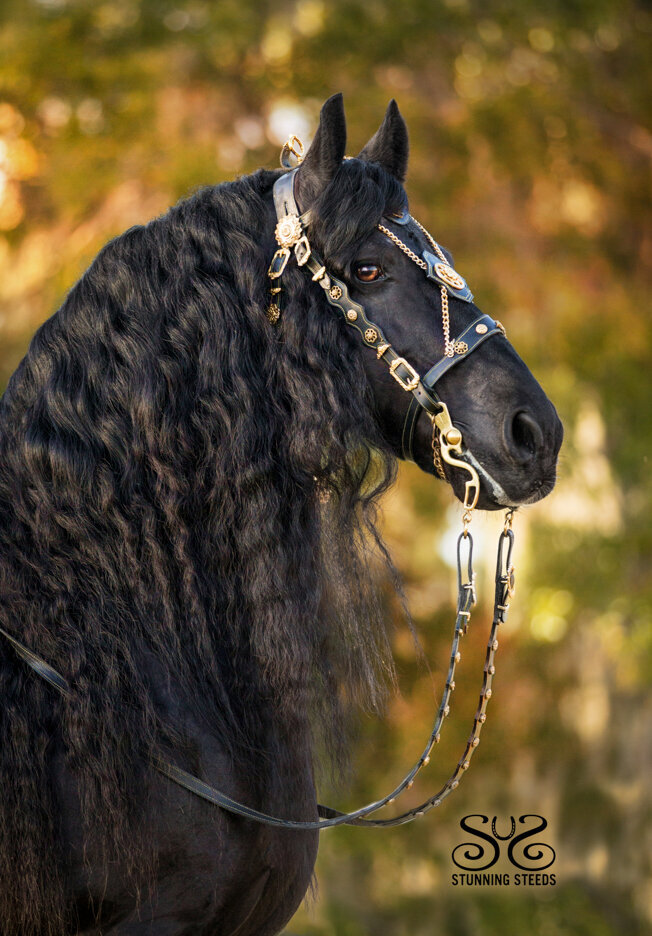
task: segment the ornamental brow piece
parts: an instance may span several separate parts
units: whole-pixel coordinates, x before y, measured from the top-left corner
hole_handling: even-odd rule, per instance
[[[404,183],[408,159],[407,128],[393,100],[378,131],[354,158],[345,157],[346,125],[341,94],[325,102],[309,149],[293,136],[282,150],[281,166],[198,191],[149,223],[131,229],[105,246],[53,316],[39,328],[0,402],[0,875],[0,936],[156,936],[275,936],[294,913],[311,883],[320,831],[346,824],[379,829],[411,822],[445,803],[466,774],[478,745],[492,695],[500,635],[514,591],[514,511],[551,492],[563,433],[553,405],[508,340],[502,323],[480,310],[450,254],[409,211]],[[395,571],[376,524],[378,502],[392,483],[400,458],[449,485],[462,510],[457,547],[457,593],[448,666],[429,733],[411,765],[391,790],[347,813],[319,803],[315,785],[320,762],[347,765],[352,707],[381,710],[393,677],[390,636],[377,589],[376,555],[396,582]],[[477,509],[505,511],[497,549],[493,611],[475,711],[459,759],[444,773],[432,761],[451,708],[475,600],[472,519]],[[433,794],[415,796],[414,779],[437,773]]]

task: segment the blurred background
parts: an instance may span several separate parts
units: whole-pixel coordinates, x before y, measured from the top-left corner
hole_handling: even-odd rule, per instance
[[[291,131],[308,141],[325,97],[344,91],[352,155],[378,127],[389,98],[396,97],[410,129],[412,155],[407,185],[412,211],[453,254],[483,310],[505,322],[509,336],[557,406],[566,428],[558,488],[550,498],[516,516],[518,591],[502,637],[488,723],[465,783],[442,807],[411,826],[390,831],[338,830],[322,834],[316,893],[287,928],[298,936],[560,934],[641,934],[649,932],[652,913],[650,790],[652,534],[649,268],[652,251],[650,212],[652,12],[648,4],[617,0],[506,4],[497,0],[297,0],[293,2],[170,0],[6,0],[0,4],[0,392],[21,357],[36,326],[49,315],[108,238],[163,211],[194,188],[277,163],[279,146]],[[454,540],[461,515],[448,490],[405,465],[385,506],[386,537],[402,575],[432,676],[416,658],[412,639],[397,613],[396,650],[402,693],[390,703],[386,721],[362,723],[355,761],[356,777],[339,802],[354,804],[387,790],[421,751],[445,674],[452,623]],[[550,824],[542,837],[557,852],[555,887],[453,887],[451,850],[465,838],[458,821],[469,812],[496,816],[503,834],[512,816],[539,812]],[[438,788],[460,755],[477,702],[490,610],[485,600],[476,613],[457,681],[454,711],[439,749],[411,803]],[[474,518],[481,594],[491,597],[490,581],[500,517]],[[515,871],[503,857],[493,872]]]

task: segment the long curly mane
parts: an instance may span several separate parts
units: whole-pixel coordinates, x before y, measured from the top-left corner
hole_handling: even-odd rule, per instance
[[[134,871],[152,849],[137,820],[148,755],[160,743],[183,756],[185,740],[158,691],[154,671],[184,690],[236,762],[263,776],[280,768],[269,723],[304,725],[307,716],[338,756],[350,702],[377,706],[392,666],[381,610],[374,595],[371,554],[384,551],[373,520],[376,500],[393,479],[395,461],[379,433],[357,346],[301,270],[289,269],[282,323],[274,330],[266,319],[267,267],[274,248],[270,190],[277,173],[262,171],[234,182],[203,190],[145,226],[131,229],[105,247],[53,317],[39,329],[0,403],[0,625],[59,669],[73,688],[70,700],[60,699],[21,663],[7,644],[0,650],[0,933],[61,933],[65,914],[58,869],[63,848],[51,771],[52,758],[62,756],[79,785],[84,824],[102,842],[106,857],[125,856]],[[378,166],[345,162],[315,207],[314,241],[337,268],[386,211],[399,209],[405,197],[401,186]]]

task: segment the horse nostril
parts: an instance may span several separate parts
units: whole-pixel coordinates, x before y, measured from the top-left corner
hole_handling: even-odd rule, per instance
[[[530,461],[543,444],[543,432],[534,418],[525,411],[517,411],[512,418],[505,426],[507,446],[515,457],[524,462]]]

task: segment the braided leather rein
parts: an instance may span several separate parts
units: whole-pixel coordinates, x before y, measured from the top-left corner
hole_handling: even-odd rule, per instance
[[[319,804],[317,808],[320,819],[312,821],[289,820],[272,816],[235,800],[178,766],[169,762],[161,753],[152,757],[151,762],[155,769],[188,791],[229,812],[270,826],[301,830],[320,830],[344,824],[369,827],[392,827],[410,822],[436,807],[456,788],[470,764],[471,757],[479,744],[481,731],[486,719],[487,704],[492,695],[492,685],[495,672],[495,657],[498,646],[497,632],[500,625],[505,622],[514,588],[514,569],[511,561],[514,542],[512,526],[513,510],[509,510],[499,539],[495,579],[495,593],[493,619],[486,651],[481,690],[472,728],[463,753],[452,773],[440,789],[420,804],[396,816],[385,819],[370,819],[366,817],[391,804],[405,791],[412,787],[416,776],[430,761],[433,748],[440,740],[440,731],[444,721],[450,715],[451,695],[455,688],[456,665],[462,660],[459,645],[469,626],[472,608],[475,603],[475,577],[472,566],[473,544],[471,533],[466,529],[459,535],[457,547],[458,593],[457,609],[447,677],[431,733],[420,757],[396,787],[388,794],[354,811],[344,812]],[[65,698],[73,694],[69,683],[58,671],[1,627],[0,634],[5,637],[21,659]]]

